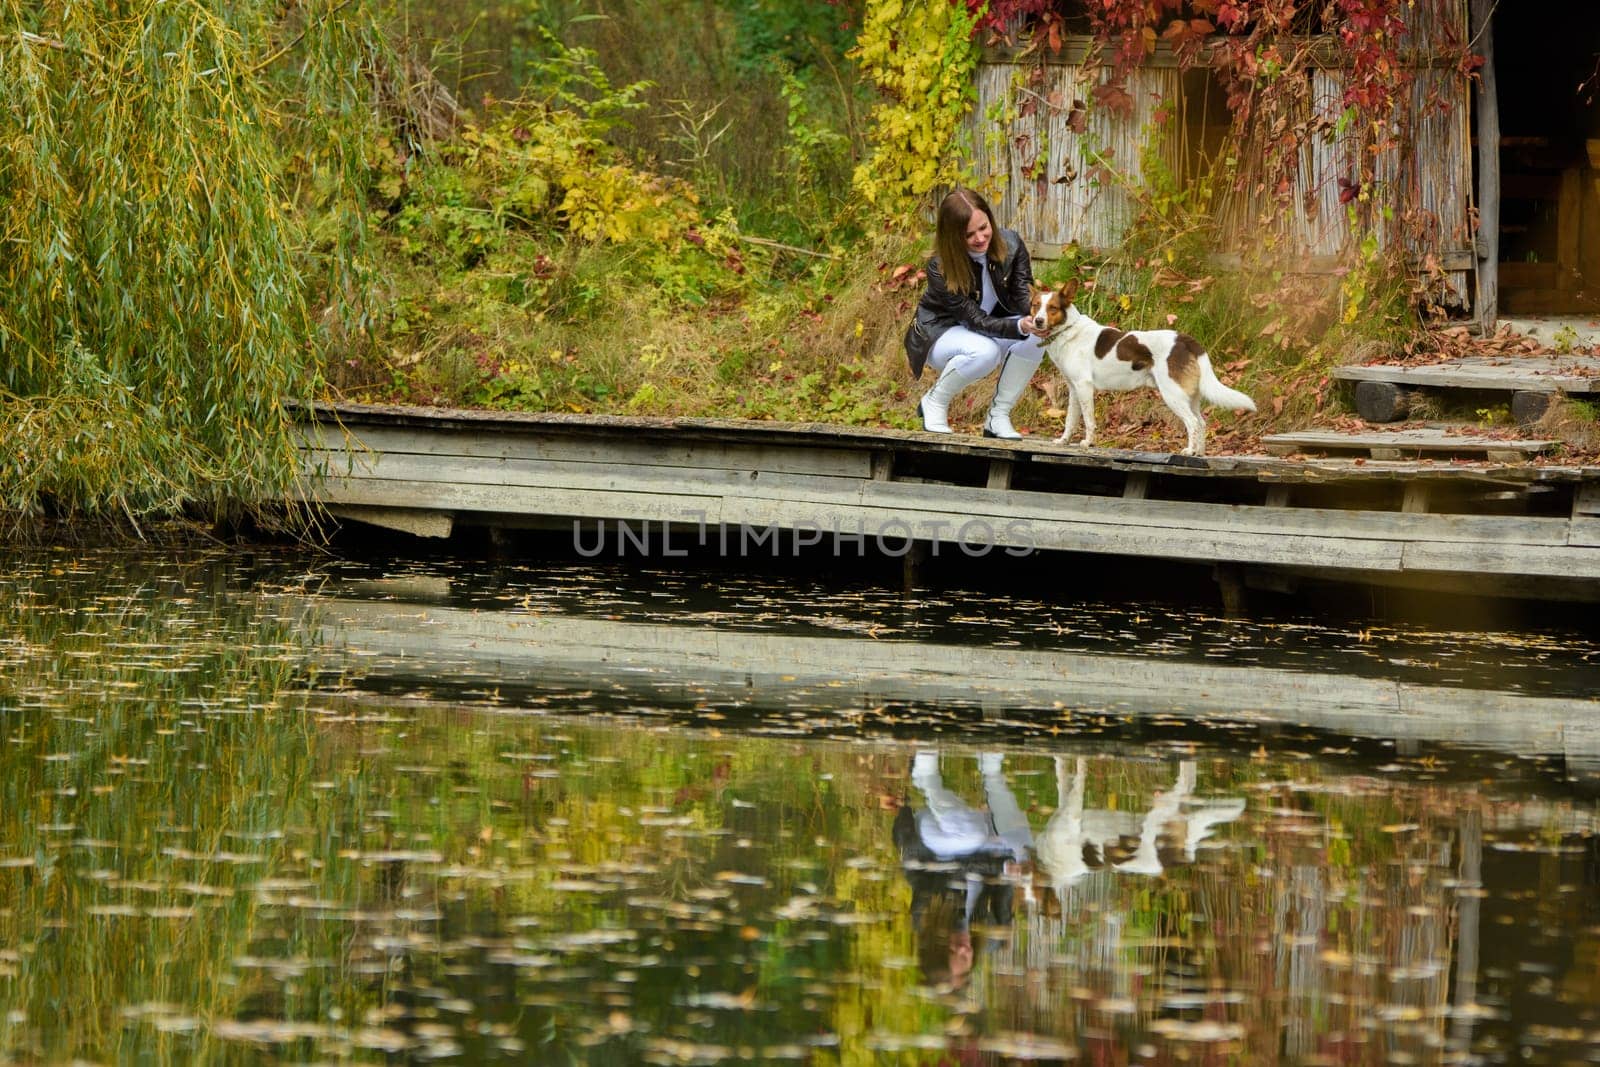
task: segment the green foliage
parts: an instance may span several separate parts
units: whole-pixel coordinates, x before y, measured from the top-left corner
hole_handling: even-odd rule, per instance
[[[634,165],[606,139],[632,110],[640,85],[613,88],[590,52],[550,43],[555,51],[538,95],[496,105],[403,173],[388,173],[387,213],[378,226],[379,263],[395,281],[391,317],[378,328],[378,351],[410,351],[397,358],[359,359],[338,369],[337,384],[362,395],[530,410],[604,407],[640,395],[627,332],[718,302],[736,301],[751,281],[749,256],[731,212],[709,218],[688,184]],[[635,406],[653,403],[645,393]]]
[[[852,185],[863,198],[892,217],[909,217],[939,187],[954,184],[962,177],[962,164],[956,149],[961,125],[975,98],[974,71],[978,52],[972,36],[976,17],[963,5],[939,0],[883,0],[868,7],[858,44],[851,53],[868,79],[883,95],[872,111],[870,156],[855,169]]]
[[[1553,352],[1563,355],[1570,354],[1577,348],[1579,339],[1577,334],[1570,324],[1563,324],[1555,333],[1552,338],[1550,347]]]
[[[456,140],[440,146],[435,157],[418,164],[409,179],[395,186],[400,203],[388,224],[410,254],[419,259],[468,267],[503,246],[507,229],[559,230],[581,240],[621,243],[644,239],[668,243],[680,238],[700,220],[693,192],[684,184],[630,167],[604,139],[637,107],[644,82],[613,88],[588,51],[555,45],[556,56],[535,68],[539,94],[496,107],[483,119],[469,122]]]
[[[637,98],[644,106],[605,137],[632,166],[693,181],[709,213],[731,210],[742,229],[781,241],[809,246],[838,239],[838,215],[850,196],[850,172],[860,157],[861,135],[855,115],[862,102],[856,73],[842,58],[858,23],[861,0],[800,6],[772,0],[622,0],[591,12],[575,2],[507,0],[488,9],[503,34],[489,41],[475,29],[461,49],[476,45],[475,67],[500,65],[503,75],[492,80],[496,96],[522,98],[537,89],[557,38],[565,48],[586,48],[614,86],[648,82]],[[797,103],[804,110],[803,130],[843,138],[839,149],[809,156],[806,174],[795,174],[791,138]],[[510,11],[529,8],[531,21],[513,22]],[[539,38],[532,50],[508,42]],[[434,12],[463,5],[430,4]]]
[[[825,56],[842,54],[854,45],[857,24],[851,4],[829,2],[800,4],[785,0],[722,0],[718,6],[729,13],[737,42],[736,68],[747,74],[760,73],[775,64],[804,76]]]
[[[51,508],[94,516],[130,516],[189,504],[210,511],[287,492],[297,466],[287,404],[311,397],[316,377],[301,269],[308,236],[281,175],[299,170],[301,188],[330,204],[361,143],[345,141],[334,102],[357,96],[358,11],[309,4],[298,34],[289,37],[273,3],[140,4],[131,18],[124,4],[35,5],[0,0],[0,22],[19,30],[0,39],[0,96],[14,105],[0,110],[0,236],[8,250],[0,270],[0,412],[9,446],[0,457],[0,508],[16,516]],[[355,225],[322,255],[358,307],[350,265],[361,228]],[[279,84],[274,65],[288,43],[343,52],[345,59],[311,58]],[[297,137],[320,144],[329,138],[343,146],[289,152]]]
[[[784,149],[796,205],[799,210],[821,214],[828,211],[826,175],[836,170],[844,162],[849,145],[845,135],[821,122],[812,114],[809,87],[803,78],[790,69],[782,68],[780,94],[785,106],[787,137]]]
[[[1564,400],[1568,410],[1573,417],[1584,422],[1594,424],[1600,424],[1600,402],[1567,397]]]

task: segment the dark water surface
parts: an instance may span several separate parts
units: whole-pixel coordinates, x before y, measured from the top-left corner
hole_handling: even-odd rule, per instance
[[[321,1062],[722,1063],[1600,1063],[1600,853],[1594,783],[1600,763],[1600,640],[1583,630],[1465,633],[1294,620],[1254,625],[1171,608],[1086,606],[842,584],[819,590],[801,579],[439,559],[397,564],[275,552],[171,556],[44,551],[0,558],[0,1062]]]

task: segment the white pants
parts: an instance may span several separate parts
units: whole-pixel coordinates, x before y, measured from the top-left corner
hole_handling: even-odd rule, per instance
[[[958,374],[969,380],[981,379],[994,371],[1009,352],[1019,359],[1026,359],[1036,367],[1045,354],[1038,337],[1000,338],[978,333],[958,324],[948,329],[936,339],[928,357],[927,366],[937,373],[941,373],[949,366],[954,365]]]
[[[941,860],[972,855],[979,852],[1000,853],[1009,852],[1019,861],[1025,858],[1032,843],[1031,829],[1004,775],[1001,756],[997,753],[982,753],[979,758],[988,811],[979,811],[943,784],[937,752],[926,751],[915,754],[911,780],[923,793],[927,806],[917,815],[917,824],[923,843]]]

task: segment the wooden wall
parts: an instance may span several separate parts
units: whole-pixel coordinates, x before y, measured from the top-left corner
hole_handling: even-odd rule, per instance
[[[1089,98],[1082,61],[1082,42],[1064,52],[1065,61],[1046,64],[1042,84],[1026,84],[1037,61],[994,52],[979,66],[977,99],[971,129],[974,168],[1002,223],[1018,230],[1038,253],[1046,255],[1074,241],[1091,250],[1117,245],[1134,214],[1134,191],[1143,184],[1142,158],[1158,109],[1179,96],[1179,72],[1175,64],[1149,65],[1131,75],[1129,89],[1136,103],[1132,115],[1115,115],[1104,109],[1090,109],[1087,131],[1080,136],[1069,129],[1072,101]],[[1026,171],[1038,161],[1042,150],[1044,167],[1037,178]],[[1166,151],[1168,164],[1178,166],[1175,150]],[[1031,114],[1022,115],[1020,103],[1032,102]]]
[[[1357,180],[1364,170],[1355,138],[1336,136],[1348,74],[1332,47],[1325,62],[1307,70],[1306,117],[1322,119],[1328,134],[1311,139],[1299,152],[1289,194],[1280,199],[1248,186],[1242,194],[1219,198],[1216,217],[1222,252],[1246,253],[1273,246],[1304,269],[1328,271],[1344,263],[1369,232],[1377,232],[1385,247],[1402,238],[1413,266],[1438,275],[1445,303],[1469,306],[1473,253],[1469,82],[1448,59],[1467,38],[1467,0],[1416,0],[1402,53],[1416,80],[1386,126],[1398,144],[1365,167],[1372,180],[1363,184],[1372,200],[1356,205],[1361,218],[1352,230],[1347,205],[1340,201],[1340,179]],[[1118,244],[1133,214],[1145,151],[1156,150],[1174,173],[1194,172],[1199,163],[1182,138],[1168,136],[1152,147],[1155,118],[1166,108],[1182,113],[1185,80],[1164,47],[1129,78],[1135,111],[1126,115],[1091,108],[1087,132],[1080,137],[1067,126],[1073,99],[1090,99],[1083,61],[1088,41],[1073,38],[1059,55],[1041,59],[1006,48],[987,49],[977,75],[977,98],[969,126],[974,172],[990,193],[1002,223],[1018,229],[1042,254],[1073,241],[1093,250]],[[1046,164],[1037,178],[1024,171],[1039,156],[1039,145],[1047,146]]]

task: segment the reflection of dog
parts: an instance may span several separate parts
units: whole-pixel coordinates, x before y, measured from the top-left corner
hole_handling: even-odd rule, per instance
[[[1077,310],[1073,303],[1079,284],[1074,278],[1054,290],[1032,287],[1030,312],[1036,328],[1051,332],[1046,351],[1067,382],[1070,392],[1064,430],[1057,442],[1068,442],[1082,417],[1085,446],[1093,445],[1096,427],[1094,411],[1095,389],[1125,391],[1152,384],[1187,429],[1188,440],[1184,455],[1204,455],[1205,424],[1200,401],[1236,410],[1256,411],[1253,399],[1222,384],[1213,371],[1207,352],[1194,339],[1172,330],[1125,332],[1098,324]]]
[[[1196,764],[1189,760],[1180,761],[1177,778],[1171,789],[1156,793],[1147,812],[1084,808],[1085,760],[1079,757],[1069,774],[1066,757],[1055,757],[1059,806],[1038,836],[1035,847],[1039,866],[1060,898],[1092,872],[1105,869],[1150,876],[1161,874],[1165,869],[1194,861],[1197,847],[1217,825],[1237,818],[1245,809],[1245,800],[1238,798],[1195,800],[1192,796],[1196,783]]]

